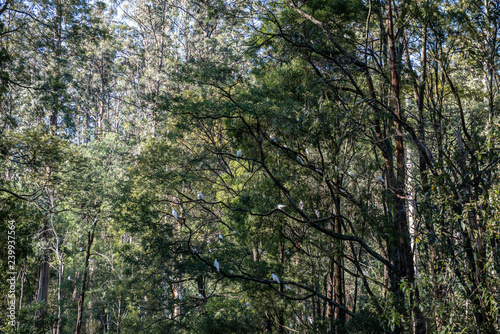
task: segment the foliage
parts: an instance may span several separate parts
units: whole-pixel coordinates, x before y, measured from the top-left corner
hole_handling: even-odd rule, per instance
[[[7,232],[10,220],[15,222],[16,290],[17,328],[7,326],[6,298],[0,303],[2,332],[147,333],[406,333],[497,332],[499,311],[499,121],[498,51],[500,18],[495,1],[299,1],[140,0],[130,1],[5,1],[0,7],[0,229]],[[8,265],[4,260],[0,277],[0,294],[9,294]],[[10,253],[7,243],[1,242],[0,257],[5,260]]]

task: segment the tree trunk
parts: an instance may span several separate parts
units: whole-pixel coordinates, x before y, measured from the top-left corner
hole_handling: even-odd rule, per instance
[[[47,260],[44,260],[39,269],[39,281],[37,295],[37,301],[42,302],[44,301],[47,302],[48,295],[49,273],[50,267],[49,269],[49,264]]]
[[[48,292],[49,286],[50,268],[49,264],[50,250],[47,246],[43,252],[43,256],[42,263],[39,268],[38,286],[37,293],[37,302],[44,302],[48,303]],[[45,325],[44,320],[43,320],[47,311],[47,308],[42,308],[36,316],[41,320],[37,330],[42,333]],[[48,219],[44,219],[44,223],[42,235],[45,242],[48,246],[50,236],[50,232],[47,220]]]
[[[406,175],[405,152],[401,124],[397,121],[402,120],[402,116],[400,104],[400,81],[398,56],[396,52],[396,42],[393,21],[393,9],[391,0],[386,0],[385,4],[386,16],[386,24],[389,52],[389,64],[391,75],[391,97],[392,107],[395,119],[394,123],[395,133],[395,147],[396,167],[397,173],[395,179],[390,183],[393,183],[393,187],[389,189],[392,193],[392,202],[394,207],[395,223],[399,237],[399,243],[397,248],[397,252],[391,252],[393,262],[401,278],[406,278],[410,287],[414,289],[410,296],[410,309],[415,321],[414,329],[416,334],[427,333],[425,319],[418,305],[419,294],[418,289],[415,284],[415,278],[413,256],[410,240],[410,236],[405,201],[405,187]],[[392,288],[398,304],[398,308],[404,309],[404,296],[399,286],[399,282],[392,282]]]
[[[90,232],[88,234],[88,243],[86,251],[85,266],[82,281],[82,289],[78,301],[77,321],[75,330],[75,334],[80,334],[82,325],[83,317],[83,312],[84,302],[87,285],[88,270],[89,264],[90,252],[94,237],[95,228],[98,220],[99,219],[95,218]]]

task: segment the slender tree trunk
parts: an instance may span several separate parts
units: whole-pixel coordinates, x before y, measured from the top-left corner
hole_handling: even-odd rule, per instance
[[[25,268],[24,267],[21,272],[21,283],[19,299],[19,303],[18,310],[21,310],[22,306],[22,303],[24,291],[24,283],[26,271],[25,273]]]
[[[278,310],[278,317],[279,333],[281,334],[285,334],[285,319],[284,308],[280,306]],[[285,246],[283,238],[281,238],[280,243],[280,248],[279,258],[282,265],[282,269],[284,267],[285,257],[285,251],[284,253]],[[284,284],[280,283],[279,289],[281,294],[284,294]],[[280,277],[282,276],[283,272],[284,271],[280,271]]]
[[[46,218],[44,220],[44,224],[43,229],[42,236],[47,246],[43,252],[43,256],[42,263],[39,268],[39,273],[37,295],[37,302],[44,302],[48,303],[48,292],[49,286],[50,268],[49,264],[50,256],[50,250],[48,247],[50,236],[50,232],[49,225]],[[36,329],[40,332],[42,332],[45,325],[44,320],[43,320],[48,309],[43,308],[37,316],[37,317],[41,319],[39,327]]]
[[[396,119],[394,123],[395,133],[395,153],[397,174],[393,182],[393,186],[390,190],[392,193],[392,200],[397,231],[399,235],[399,242],[397,254],[392,254],[395,266],[399,272],[400,278],[406,278],[408,283],[415,290],[410,296],[410,308],[415,324],[414,329],[416,334],[426,333],[426,328],[425,319],[418,305],[419,294],[417,286],[415,284],[415,277],[412,248],[411,250],[410,236],[405,201],[405,191],[406,171],[404,143],[402,133],[402,128],[398,120],[402,120],[402,116],[400,102],[400,80],[398,56],[396,50],[396,41],[393,23],[393,9],[391,0],[386,0],[385,6],[386,14],[386,26],[388,39],[389,55],[389,64],[391,75],[391,92],[392,108]],[[404,308],[404,296],[400,288],[395,286],[393,281],[393,291],[396,295],[398,306]]]
[[[37,300],[48,302],[49,273],[50,269],[49,263],[50,259],[50,251],[48,248],[44,251],[43,262],[40,268],[39,285],[38,284]],[[62,4],[57,0],[55,10],[56,14],[55,18],[54,37],[55,46],[54,44],[54,57],[59,57],[61,52],[61,39],[62,17]],[[59,105],[57,89],[52,94],[52,112],[50,116],[50,125],[49,123],[51,133],[55,133],[57,129],[57,120]],[[45,218],[42,235],[47,245],[49,244],[50,232],[47,219]],[[53,72],[54,77],[59,78],[59,69],[57,65],[54,65]],[[47,175],[51,175],[51,169],[49,165],[46,168]],[[40,316],[43,318],[47,310],[42,310]],[[52,197],[50,202],[53,202]],[[41,326],[43,327],[43,321]]]
[[[335,280],[334,273],[335,267],[333,258],[330,258],[329,263],[329,268],[327,280],[327,297],[332,300],[335,300],[335,290],[334,288],[335,284]],[[335,317],[335,308],[332,303],[327,303],[326,317],[331,323]]]
[[[334,289],[334,299],[337,303],[341,305],[345,305],[344,277],[344,272],[342,266],[344,255],[343,243],[342,240],[336,240],[337,245],[335,245],[334,258],[334,279],[333,283]],[[334,197],[335,213],[336,217],[334,219],[334,231],[338,234],[342,234],[342,219],[340,216],[341,210],[340,199],[339,195]],[[337,307],[334,314],[335,320],[336,318],[342,327],[346,321],[346,312]],[[338,179],[336,183],[340,184],[340,179]]]
[[[62,2],[59,0],[56,1],[55,16],[54,39],[54,54],[55,58],[59,58],[61,56],[62,46]],[[58,123],[58,114],[60,107],[59,98],[60,100],[60,94],[58,86],[52,93],[52,113],[50,117],[50,121],[51,131],[55,133],[57,129]],[[53,73],[56,82],[60,80],[61,75],[59,67],[57,64],[54,64]]]
[[[39,279],[37,297],[37,301],[42,302],[44,301],[47,302],[48,294],[49,272],[49,262],[46,260],[44,260],[39,269]]]
[[[120,323],[121,325],[122,309],[122,298],[121,294],[118,298],[118,313],[116,323],[117,334],[120,334],[121,332],[121,328]],[[108,323],[108,328],[110,328],[110,323]]]
[[[80,334],[83,320],[83,312],[85,296],[86,291],[87,287],[87,282],[90,253],[94,238],[94,234],[98,219],[94,218],[93,224],[91,230],[88,234],[88,242],[86,252],[85,262],[85,266],[82,281],[82,289],[78,301],[77,321],[76,323],[75,334]]]
[[[62,303],[61,288],[62,280],[64,273],[64,265],[62,257],[62,254],[60,254],[59,245],[59,238],[57,238],[56,251],[59,264],[58,277],[57,296],[58,312],[57,325],[55,333],[57,334],[61,334],[62,332],[62,310],[61,301]]]

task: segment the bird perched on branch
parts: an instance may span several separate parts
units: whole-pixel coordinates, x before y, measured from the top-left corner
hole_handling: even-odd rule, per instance
[[[215,259],[214,264],[214,265],[218,272],[219,270],[220,272],[220,267],[218,262],[217,259]]]
[[[279,279],[273,272],[271,275],[273,280],[277,282],[278,283],[280,283]]]

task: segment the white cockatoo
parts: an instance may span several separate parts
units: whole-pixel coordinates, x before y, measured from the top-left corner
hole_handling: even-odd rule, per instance
[[[280,283],[279,279],[276,274],[272,273],[271,275],[272,279],[278,283]]]
[[[214,265],[218,272],[219,270],[220,272],[220,267],[218,262],[217,259],[215,259],[214,264]]]

